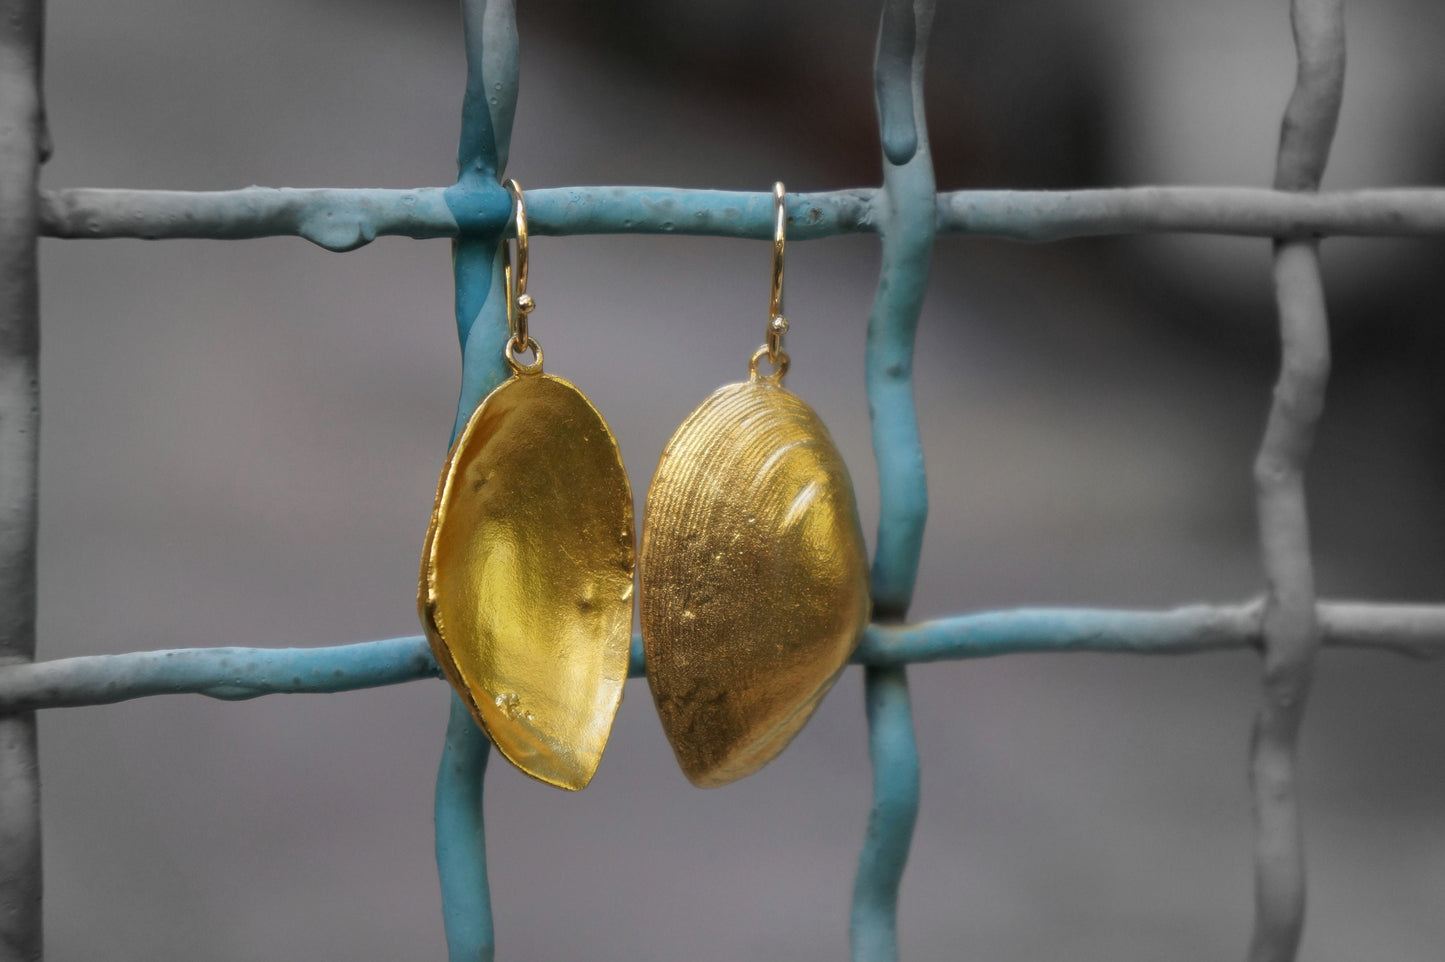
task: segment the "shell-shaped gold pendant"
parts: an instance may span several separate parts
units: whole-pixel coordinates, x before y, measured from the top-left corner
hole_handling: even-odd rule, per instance
[[[450,451],[443,470],[423,553],[418,599],[419,612],[437,662],[501,754],[528,775],[570,791],[584,788],[595,774],[621,699],[629,662],[635,554],[631,492],[614,437],[592,404],[571,383],[548,374],[516,374],[491,392],[475,410]]]
[[[664,450],[647,498],[640,555],[642,629],[648,679],[666,735],[687,778],[702,788],[722,785],[757,771],[780,753],[806,722],[856,649],[870,614],[865,548],[849,473],[825,426],[805,402],[781,386],[780,377],[757,377],[755,357],[753,379],[717,389],[683,422]]]

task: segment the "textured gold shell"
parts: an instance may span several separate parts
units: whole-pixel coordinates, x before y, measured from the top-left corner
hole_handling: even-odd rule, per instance
[[[640,555],[642,629],[648,678],[663,727],[686,776],[699,787],[719,786],[757,771],[786,747],[839,675],[859,641],[870,614],[866,554],[849,474],[823,423],[807,404],[769,378],[720,387],[683,422],[664,450],[647,498]]]
[[[446,458],[423,553],[417,606],[433,651],[444,672],[501,754],[530,776],[568,790],[583,789],[595,773],[619,705],[628,668],[635,561],[632,498],[615,439],[596,410],[572,384],[548,374],[512,376],[487,396],[474,412]]]

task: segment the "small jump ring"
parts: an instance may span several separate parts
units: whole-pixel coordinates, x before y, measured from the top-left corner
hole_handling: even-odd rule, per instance
[[[790,366],[790,358],[786,352],[780,350],[775,353],[765,344],[757,349],[752,356],[749,363],[750,382],[764,381],[780,385]],[[771,374],[761,374],[760,369],[760,363],[766,357],[774,367]]]
[[[532,375],[541,373],[543,369],[543,351],[535,339],[528,337],[522,351],[529,350],[535,354],[535,361],[529,364],[521,362],[517,357],[519,345],[509,338],[506,343],[504,350],[504,356],[514,372],[518,375]]]

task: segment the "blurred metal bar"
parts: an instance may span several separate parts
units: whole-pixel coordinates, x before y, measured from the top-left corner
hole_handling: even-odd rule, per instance
[[[316,648],[192,648],[77,657],[0,666],[0,715],[43,709],[96,706],[157,695],[196,694],[223,700],[243,700],[267,695],[335,693],[442,677],[424,636]],[[983,612],[912,624],[870,625],[852,660],[853,664],[887,666],[1032,653],[1114,653],[1144,655],[1181,655],[1262,647],[1262,601],[1233,605],[1197,605],[1162,611],[1044,608]],[[1324,645],[1429,658],[1445,656],[1445,606],[1325,602],[1317,609]],[[634,635],[628,677],[645,675],[640,636]]]
[[[939,195],[939,233],[1004,238],[1029,242],[1052,242],[1071,238],[1131,234],[1178,233],[1258,237],[1345,236],[1377,237],[1430,236],[1445,233],[1445,189],[1377,189],[1305,194],[1263,188],[1142,186],[1072,191],[958,191]]]
[[[1086,608],[1029,608],[949,617],[913,625],[871,625],[853,661],[868,664],[905,664],[1029,653],[1113,653],[1147,655],[1177,655],[1247,648],[1262,649],[1263,601],[1216,606],[1194,605],[1159,612]],[[1445,606],[1403,605],[1329,602],[1318,605],[1317,616],[1325,646],[1382,651],[1419,658],[1445,657]]]
[[[43,708],[104,705],[137,698],[174,694],[199,694],[222,700],[244,700],[264,695],[330,693],[371,688],[442,676],[424,637],[412,637],[317,648],[192,648],[77,657],[0,667],[0,715]]]
[[[50,237],[69,239],[247,239],[272,236],[300,236],[328,250],[349,252],[383,235],[419,238],[456,237],[465,233],[497,234],[508,225],[511,205],[496,205],[496,191],[483,180],[445,188],[391,189],[306,189],[251,187],[236,190],[204,192],[81,188],[41,192],[41,232]],[[533,234],[663,233],[767,239],[772,233],[772,199],[770,193],[645,187],[581,187],[526,190],[530,229]],[[873,189],[789,194],[789,239],[806,239],[871,230]]]
[[[41,231],[44,236],[71,239],[139,238],[144,239],[248,239],[273,236],[299,236],[331,251],[350,251],[379,237],[393,235],[417,238],[454,237],[458,232],[457,221],[447,204],[445,188],[404,189],[274,188],[252,187],[226,191],[190,191],[81,188],[41,191]]]
[[[936,196],[923,101],[924,65],[934,6],[932,0],[884,0],[875,57],[875,87],[885,180],[872,205],[882,247],[879,281],[868,325],[865,376],[880,489],[880,516],[871,579],[874,616],[885,623],[903,620],[914,589],[927,511],[927,490],[912,379],[915,336],[930,264],[936,223]],[[896,906],[919,807],[919,763],[906,675],[902,665],[866,667],[865,699],[872,770],[872,800],[854,886],[850,922],[851,953],[854,962],[892,962],[898,958]]]
[[[1259,647],[1261,603],[1228,606],[1190,606],[1162,612],[1096,609],[1044,608],[978,613],[907,625],[872,625],[857,658],[869,663],[912,663],[988,657],[1009,654],[1053,652],[1105,652],[1135,654],[1182,654]],[[1440,639],[1445,643],[1445,606],[1439,612]]]
[[[37,172],[47,148],[41,93],[44,6],[41,0],[0,0],[0,661],[25,663],[34,659],[36,642],[36,562],[39,405],[39,313],[37,268]],[[42,898],[39,764],[34,713],[0,716],[0,961],[33,962],[42,958]]]
[[[1303,194],[1259,188],[1143,186],[1071,191],[958,190],[936,196],[936,233],[1045,243],[1080,237],[1151,233],[1186,233],[1235,236],[1431,236],[1445,234],[1445,189],[1383,189]],[[296,235],[332,251],[350,251],[382,236],[455,237],[463,232],[498,232],[511,215],[488,190],[474,196],[467,188],[366,189],[252,187],[212,192],[83,188],[41,190],[40,225],[43,236],[66,239],[243,239]],[[594,186],[534,189],[526,192],[531,231],[540,235],[621,234],[669,234],[765,239],[771,236],[771,197],[768,193],[655,187]],[[874,212],[875,188],[789,194],[789,238],[800,240],[879,230]]]
[[[513,0],[461,0],[467,69],[458,152],[458,183],[446,192],[447,206],[458,224],[474,224],[474,228],[453,243],[456,321],[462,356],[462,377],[452,439],[460,432],[472,410],[506,375],[502,349],[508,328],[500,249],[512,202],[498,180],[508,155],[519,77],[518,41]],[[495,939],[486,861],[483,783],[491,744],[454,692],[436,789],[436,852],[450,962],[491,962],[495,955]]]
[[[1280,373],[1255,468],[1261,551],[1268,586],[1263,615],[1264,669],[1262,700],[1254,723],[1250,772],[1254,796],[1256,909],[1249,954],[1250,962],[1294,962],[1302,934],[1307,888],[1297,784],[1298,738],[1322,634],[1317,615],[1304,480],[1305,467],[1323,406],[1329,368],[1329,333],[1316,238],[1281,239],[1274,246],[1274,278],[1282,341]],[[1325,169],[1342,99],[1345,64],[1343,0],[1292,0],[1291,15],[1298,58],[1297,82],[1283,118],[1274,187],[1282,191],[1316,191]]]
[[[1418,658],[1433,658],[1445,654],[1445,606],[1328,602],[1318,605],[1317,613],[1323,645],[1365,649],[1378,649]]]

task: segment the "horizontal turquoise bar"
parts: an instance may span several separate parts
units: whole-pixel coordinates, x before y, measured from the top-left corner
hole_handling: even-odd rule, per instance
[[[99,705],[155,695],[193,693],[226,700],[241,700],[269,694],[330,693],[388,685],[441,676],[424,638],[405,638],[320,648],[238,648],[182,649],[80,657],[0,667],[0,714],[49,708]],[[966,615],[909,625],[871,625],[852,661],[859,664],[886,665],[1043,652],[1106,652],[1148,654],[1184,654],[1259,646],[1262,605],[1255,602],[1236,606],[1191,606],[1160,612],[1093,609],[1024,609]],[[1445,606],[1347,603],[1322,603],[1318,610],[1326,645],[1383,650],[1423,657],[1445,655]],[[630,676],[643,675],[641,640],[634,637]]]
[[[1243,236],[1425,236],[1445,233],[1445,189],[1385,189],[1313,194],[1250,188],[1152,186],[1071,191],[957,191],[937,195],[937,233],[1046,242],[1078,237],[1143,233],[1194,233]],[[250,187],[231,191],[201,192],[79,188],[41,191],[41,234],[54,238],[241,239],[298,235],[330,251],[354,250],[381,236],[424,238],[456,237],[461,231],[454,214],[459,188],[382,189]],[[771,193],[641,187],[570,187],[533,190],[526,193],[531,230],[542,235],[661,233],[765,239],[772,235]],[[789,194],[789,238],[798,240],[877,230],[875,189]],[[496,231],[502,225],[477,223],[472,229]]]

